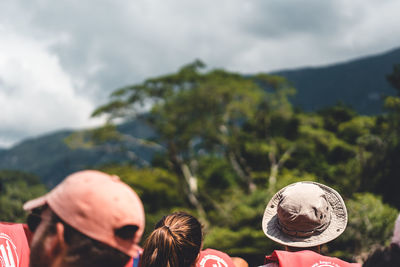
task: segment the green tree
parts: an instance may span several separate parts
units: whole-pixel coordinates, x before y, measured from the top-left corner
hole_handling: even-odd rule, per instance
[[[359,193],[354,195],[354,198],[350,199],[346,202],[349,218],[348,225],[344,234],[331,244],[331,250],[335,251],[333,253],[340,257],[351,258],[369,252],[374,246],[381,245],[389,245],[393,232],[394,223],[398,215],[399,211],[390,205],[383,203],[381,197],[368,193]]]
[[[24,222],[26,217],[25,211],[23,211],[22,206],[25,202],[46,193],[46,189],[44,185],[40,183],[39,178],[34,175],[18,171],[2,170],[0,173],[0,221],[17,222]]]
[[[275,192],[278,175],[287,161],[291,156],[296,147],[296,140],[298,133],[299,120],[295,115],[288,98],[295,93],[295,90],[283,77],[260,74],[254,76],[258,82],[263,82],[262,87],[267,91],[266,96],[253,115],[248,120],[244,126],[238,138],[235,138],[236,146],[240,152],[242,162],[246,162],[247,169],[251,170],[250,174],[260,177],[265,175],[267,178],[266,182],[260,184],[264,187],[268,187],[270,192]]]
[[[358,123],[359,117],[357,114],[352,115],[352,119],[348,118],[343,120],[335,119],[336,122],[335,127],[326,127],[327,118],[336,117],[333,115],[344,108],[341,107],[337,108],[331,107],[333,114],[326,109],[323,113],[297,113],[293,120],[297,126],[297,130],[296,135],[285,138],[295,144],[295,149],[286,163],[286,167],[292,171],[296,171],[297,175],[305,177],[310,176],[317,177],[317,181],[331,186],[335,188],[345,195],[350,197],[355,192],[359,189],[361,168],[361,160],[357,157],[358,149],[357,144],[350,143],[347,137],[352,133],[351,137],[356,139],[368,132],[368,127],[363,131],[349,131],[358,125],[352,126]],[[282,145],[286,142],[280,142]],[[342,132],[347,134],[346,136]]]
[[[98,108],[92,115],[97,116],[105,113],[110,120],[122,118],[126,119],[138,115],[138,106],[151,103],[152,107],[150,113],[142,117],[151,124],[159,135],[159,143],[164,145],[171,170],[176,173],[184,187],[185,194],[190,202],[197,210],[201,217],[206,217],[203,205],[199,200],[200,197],[198,175],[199,160],[203,155],[212,154],[226,158],[237,175],[246,185],[248,192],[254,191],[256,186],[253,180],[252,171],[242,154],[239,138],[242,134],[243,126],[258,112],[261,105],[267,103],[273,109],[282,109],[289,104],[286,97],[292,91],[282,78],[261,74],[253,78],[220,70],[202,71],[204,64],[198,60],[193,63],[185,66],[176,73],[160,77],[149,79],[142,83],[117,90],[113,93],[111,102]],[[274,92],[268,93],[262,86]]]
[[[154,159],[151,168],[134,168],[127,166],[109,166],[108,171],[116,172],[138,191],[145,203],[147,214],[153,224],[162,216],[176,209],[194,211],[207,223],[205,246],[220,249],[236,255],[245,254],[255,258],[268,253],[277,246],[264,236],[260,227],[263,211],[270,197],[279,189],[290,183],[302,180],[316,181],[334,187],[347,199],[352,199],[355,192],[365,190],[365,169],[375,165],[370,163],[382,146],[383,136],[393,129],[388,116],[380,117],[361,116],[348,107],[341,104],[313,113],[305,113],[292,108],[288,98],[296,92],[283,77],[260,74],[251,77],[220,70],[204,70],[203,62],[197,61],[183,67],[176,73],[149,79],[142,83],[119,89],[112,94],[110,102],[94,111],[93,116],[106,115],[109,123],[134,118],[146,121],[157,132],[154,139],[141,141],[162,148]],[[387,207],[375,196],[356,195],[349,203],[349,213],[353,221],[357,221],[358,216],[366,216],[356,204],[382,208],[376,216],[390,216],[395,210]],[[331,251],[345,256],[348,244],[356,246],[352,253],[357,253],[365,248],[356,229],[364,229],[362,223],[349,222],[353,233],[341,242],[334,243],[327,248]],[[116,132],[117,128],[107,124],[92,135],[101,141],[111,138],[116,142],[125,137]],[[386,234],[391,225],[382,224],[364,228],[366,232],[376,230]],[[366,240],[367,244],[380,243],[382,237],[371,234]],[[141,113],[141,105],[150,107],[149,112]]]
[[[113,165],[109,166],[104,166],[101,170],[107,173],[118,175],[121,179],[123,181],[133,188],[139,196],[143,203],[146,215],[146,234],[150,233],[154,227],[155,223],[159,221],[161,217],[174,211],[175,210],[181,210],[185,205],[185,198],[182,196],[180,188],[181,186],[178,179],[175,174],[169,172],[165,169],[157,168],[140,168],[129,165]]]

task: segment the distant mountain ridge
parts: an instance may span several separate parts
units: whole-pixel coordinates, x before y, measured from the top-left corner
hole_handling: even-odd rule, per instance
[[[333,105],[340,101],[352,107],[361,114],[376,114],[382,112],[383,96],[394,95],[395,91],[386,80],[386,76],[392,72],[394,64],[400,64],[400,47],[385,53],[361,58],[342,63],[334,64],[322,67],[302,68],[293,70],[283,70],[272,73],[286,77],[294,86],[297,90],[297,94],[292,100],[293,104],[302,108],[306,111],[314,111],[327,106]]]
[[[400,62],[400,48],[388,52],[329,66],[276,71],[272,73],[286,77],[297,88],[297,95],[292,99],[292,103],[306,111],[313,111],[336,103],[340,101],[351,106],[361,114],[377,114],[382,112],[382,95],[394,95],[395,90],[391,88],[386,80],[386,75],[392,72],[393,65]],[[107,144],[86,148],[73,149],[66,144],[65,139],[75,131],[64,130],[28,139],[8,149],[0,149],[0,169],[11,169],[29,172],[38,175],[48,187],[53,187],[67,175],[75,171],[87,168],[91,168],[114,163],[134,162],[142,164],[150,163],[157,149],[133,142],[126,142],[119,147],[112,144]],[[136,138],[150,138],[155,136],[154,131],[141,121],[133,121],[119,126],[119,130]]]
[[[133,142],[125,142],[120,145],[116,145],[109,143],[98,145],[88,148],[85,147],[74,149],[67,145],[65,139],[75,132],[64,130],[45,135],[35,138],[28,139],[7,150],[0,151],[0,169],[17,170],[28,172],[38,175],[47,186],[51,188],[59,183],[66,175],[79,170],[98,167],[106,164],[130,162],[135,162],[139,165],[143,165],[149,163],[157,149]],[[138,120],[121,125],[119,131],[129,134],[133,134],[138,138],[151,138],[155,133],[146,125]]]

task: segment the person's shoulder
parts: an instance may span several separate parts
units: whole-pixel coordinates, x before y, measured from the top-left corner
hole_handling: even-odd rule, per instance
[[[18,223],[0,222],[0,247],[7,249],[2,252],[2,261],[10,263],[12,265],[7,265],[5,266],[28,267],[29,263],[29,254],[30,252],[28,236],[29,230],[25,230],[25,225]]]
[[[278,263],[270,263],[263,265],[257,267],[279,267]]]
[[[18,228],[23,226],[24,225],[20,223],[6,222],[0,222],[0,227],[3,228]]]
[[[17,223],[4,222],[0,222],[0,232],[2,236],[9,236],[14,238],[18,238],[29,239],[31,233],[28,228],[25,224]]]
[[[219,266],[225,266],[234,267],[235,265],[229,255],[221,251],[213,249],[208,248],[206,249],[201,251],[197,260],[196,266],[198,267]]]

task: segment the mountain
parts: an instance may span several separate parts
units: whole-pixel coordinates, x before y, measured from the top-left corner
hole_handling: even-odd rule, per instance
[[[134,162],[139,165],[145,165],[149,163],[157,149],[140,143],[137,140],[141,138],[151,138],[155,133],[146,125],[138,121],[133,121],[120,126],[119,130],[126,134],[133,133],[137,139],[124,141],[122,144],[114,144],[110,142],[100,145],[89,147],[73,148],[64,140],[68,137],[77,132],[69,131],[61,131],[26,140],[8,150],[0,151],[0,169],[17,170],[28,172],[38,175],[47,186],[51,188],[60,182],[66,175],[79,170],[115,163]]]
[[[53,133],[26,140],[9,149],[0,149],[0,169],[12,169],[29,172],[38,175],[48,187],[53,187],[67,175],[78,170],[115,163],[134,162],[139,165],[148,165],[159,148],[151,147],[141,142],[141,138],[145,139],[155,137],[154,131],[141,121],[133,121],[119,126],[120,131],[130,136],[122,145],[110,142],[101,145],[91,146],[85,146],[75,149],[71,147],[65,139],[75,132],[66,130]],[[340,101],[351,106],[362,114],[376,114],[382,112],[382,95],[394,95],[395,91],[390,87],[385,78],[387,74],[391,73],[393,64],[400,63],[400,48],[382,54],[323,67],[305,68],[277,71],[273,73],[287,78],[297,89],[297,94],[292,100],[293,104],[307,111],[313,111],[336,103]]]
[[[352,107],[360,113],[370,115],[382,112],[382,96],[394,95],[395,91],[386,80],[386,76],[392,72],[394,64],[400,64],[400,48],[381,54],[323,67],[307,68],[303,68],[292,70],[283,70],[272,73],[286,77],[294,86],[297,90],[297,95],[292,99],[292,103],[306,111],[314,111],[324,107],[336,104],[340,101]]]

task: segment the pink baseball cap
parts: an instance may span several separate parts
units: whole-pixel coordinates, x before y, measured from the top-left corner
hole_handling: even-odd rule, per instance
[[[232,260],[229,255],[220,251],[212,249],[206,249],[202,251],[201,251],[198,259],[196,265],[196,267],[212,267],[216,266],[225,267],[235,267],[235,266]]]
[[[91,170],[86,170],[74,173],[67,177],[56,187],[44,196],[28,201],[23,206],[24,210],[31,210],[46,204],[66,223],[80,232],[94,239],[121,251],[130,256],[136,257],[140,248],[138,244],[144,231],[145,219],[143,204],[137,194],[126,184],[121,181],[118,176],[107,174],[99,171]],[[117,230],[130,225],[139,227],[134,236],[131,240],[122,239],[115,234]]]

